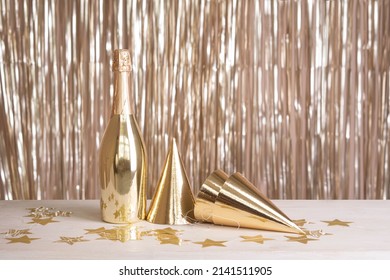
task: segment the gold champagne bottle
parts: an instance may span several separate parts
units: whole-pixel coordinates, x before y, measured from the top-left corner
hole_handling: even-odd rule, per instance
[[[127,49],[114,50],[113,66],[114,78],[114,97],[111,117],[103,137],[100,148],[100,159],[99,166],[100,170],[101,192],[101,200],[100,202],[102,217],[104,221],[112,223],[127,223],[145,219],[146,213],[146,188],[147,160],[145,146],[136,120],[134,114],[134,107],[132,95],[132,78],[130,54]]]

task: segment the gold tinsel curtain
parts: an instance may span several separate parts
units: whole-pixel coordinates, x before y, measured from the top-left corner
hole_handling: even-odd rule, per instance
[[[134,94],[137,117],[146,142],[149,161],[149,197],[153,191],[165,159],[170,137],[176,137],[195,194],[205,178],[217,167],[227,172],[240,171],[271,198],[312,199],[388,199],[390,192],[390,1],[267,0],[261,1],[214,0],[128,1],[46,1],[0,0],[0,199],[94,199],[99,197],[98,150],[103,131],[109,118],[113,91],[110,65],[113,48],[127,48],[131,50],[134,66]]]

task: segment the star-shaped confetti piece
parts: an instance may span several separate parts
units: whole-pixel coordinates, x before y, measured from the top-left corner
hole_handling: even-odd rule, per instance
[[[337,219],[335,219],[331,221],[323,221],[321,222],[328,223],[328,226],[342,226],[349,227],[349,224],[353,222],[342,221]]]
[[[169,234],[161,234],[157,235],[157,238],[160,242],[160,244],[168,244],[177,245],[181,245],[181,241],[182,241],[179,237]]]
[[[220,247],[227,247],[222,243],[228,242],[226,241],[217,241],[209,239],[205,239],[204,241],[198,242],[193,242],[194,244],[198,244],[202,245],[202,248],[215,246]]]
[[[265,238],[261,235],[257,235],[255,236],[240,236],[240,237],[245,240],[240,241],[243,242],[253,242],[261,244],[264,244],[264,241],[268,240],[272,240],[274,239],[266,238]]]
[[[296,237],[298,236],[284,236],[289,239],[286,241],[291,242],[298,242],[303,244],[307,244],[309,240],[310,241],[315,241],[319,239],[308,238],[306,235],[299,235],[301,236]]]
[[[25,208],[31,213],[25,217],[44,218],[55,217],[59,216],[66,217],[70,217],[72,213],[73,212],[68,211],[56,210],[55,208],[51,208],[40,206],[42,207],[32,208]]]
[[[309,223],[304,219],[300,219],[296,220],[292,220],[292,222],[294,222],[297,226],[301,227],[305,225],[307,223]]]
[[[51,218],[33,218],[31,223],[30,221],[28,224],[35,224],[35,223],[37,224],[46,225],[50,223],[59,222],[55,220],[53,220],[53,217],[49,217]]]
[[[36,240],[41,238],[31,238],[26,235],[23,235],[23,236],[15,238],[5,238],[11,242],[6,243],[8,244],[15,243],[22,243],[29,244],[32,242],[30,241]]]
[[[167,227],[169,228],[166,228],[154,230],[152,231],[158,234],[168,234],[175,235],[180,232],[181,232],[181,231],[174,229],[171,228],[171,227]]]
[[[72,245],[79,242],[85,242],[90,240],[83,239],[83,236],[77,237],[65,237],[61,236],[60,239],[60,240],[54,242],[62,243],[66,243],[70,245]]]
[[[0,233],[2,234],[9,235],[13,237],[20,236],[20,235],[33,234],[30,231],[30,229],[20,229],[22,230],[14,229],[10,229],[6,232]]]
[[[106,230],[105,227],[98,227],[100,228],[92,229],[85,229],[86,232],[87,230],[86,234],[98,234],[105,231]]]

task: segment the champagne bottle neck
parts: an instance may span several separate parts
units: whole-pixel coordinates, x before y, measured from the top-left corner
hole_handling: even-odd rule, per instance
[[[124,72],[114,71],[114,97],[112,111],[112,115],[123,114],[134,114],[134,105],[131,87],[131,72],[123,71]]]

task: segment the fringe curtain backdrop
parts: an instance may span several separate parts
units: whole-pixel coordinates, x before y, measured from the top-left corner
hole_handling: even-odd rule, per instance
[[[171,137],[175,136],[195,194],[206,177],[218,167],[228,172],[240,171],[271,199],[390,199],[390,0],[367,1],[283,0],[245,1],[230,0],[92,1],[48,1],[0,0],[0,199],[99,199],[98,154],[99,144],[110,115],[113,94],[111,65],[112,51],[116,48],[131,49],[134,67],[134,94],[137,118],[144,136],[149,160],[148,181],[150,198],[159,178]]]

